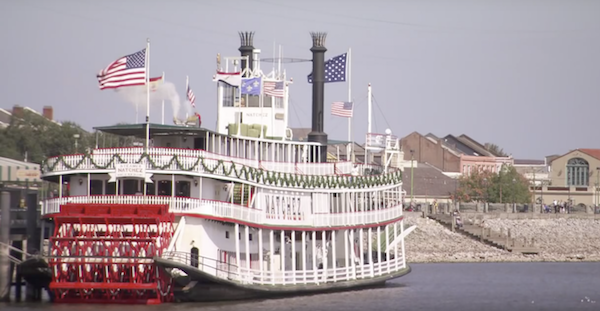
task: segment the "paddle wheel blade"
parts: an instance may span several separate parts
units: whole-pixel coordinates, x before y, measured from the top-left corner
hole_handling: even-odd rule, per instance
[[[51,252],[48,263],[54,275],[49,286],[54,302],[85,303],[135,303],[154,304],[173,301],[172,281],[169,275],[154,264],[153,257],[161,255],[168,246],[174,232],[174,215],[168,212],[168,205],[81,204],[71,204],[62,205],[59,214],[54,217],[55,229],[53,236],[50,240]]]

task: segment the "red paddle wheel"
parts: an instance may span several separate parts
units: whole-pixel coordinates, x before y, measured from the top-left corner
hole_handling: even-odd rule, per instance
[[[49,286],[55,302],[100,303],[137,303],[154,304],[172,301],[172,280],[165,272],[154,264],[153,257],[160,256],[167,247],[173,235],[174,215],[168,212],[168,205],[77,204],[61,205],[61,212],[54,217],[55,227],[53,238],[50,239],[51,253],[49,264],[53,272],[53,279]]]

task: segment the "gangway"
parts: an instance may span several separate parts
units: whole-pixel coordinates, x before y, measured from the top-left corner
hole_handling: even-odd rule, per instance
[[[23,260],[18,258],[11,255],[10,256],[10,251],[14,251],[19,253],[23,255],[25,255],[26,259],[28,259],[34,256],[28,253],[9,244],[4,243],[0,241],[0,248],[4,248],[2,247],[8,248],[9,251],[7,255],[10,261],[16,264],[20,264],[24,261]]]

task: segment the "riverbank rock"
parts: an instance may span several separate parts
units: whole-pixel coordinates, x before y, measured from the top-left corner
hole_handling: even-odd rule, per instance
[[[405,240],[407,262],[516,262],[539,261],[600,261],[600,221],[591,219],[525,219],[521,220],[505,219],[487,219],[483,225],[499,232],[501,227],[505,233],[510,228],[512,236],[518,238],[535,239],[536,246],[540,249],[539,255],[528,255],[516,254],[487,245],[459,233],[454,233],[434,220],[423,218],[415,213],[406,213],[405,218],[406,225],[418,225],[416,229]]]
[[[536,256],[541,261],[600,261],[600,221],[593,219],[561,218],[554,219],[522,219],[518,220],[510,219],[489,219],[485,221],[484,226],[498,231],[502,229],[506,232],[509,228],[512,236],[518,239],[523,237],[529,241],[533,238],[536,246],[540,249],[540,253]]]

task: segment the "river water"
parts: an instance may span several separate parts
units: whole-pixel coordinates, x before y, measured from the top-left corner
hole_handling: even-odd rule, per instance
[[[59,311],[110,311],[114,310],[143,311],[174,311],[178,310],[193,311],[261,311],[284,310],[288,311],[303,310],[319,311],[382,310],[458,310],[462,311],[479,310],[489,311],[500,310],[600,310],[600,263],[454,263],[450,264],[414,264],[412,273],[402,278],[388,282],[386,286],[381,288],[280,299],[223,303],[200,304],[196,303],[178,304],[166,304],[155,306],[89,305],[24,304],[0,304],[0,310],[7,311],[49,309]]]

